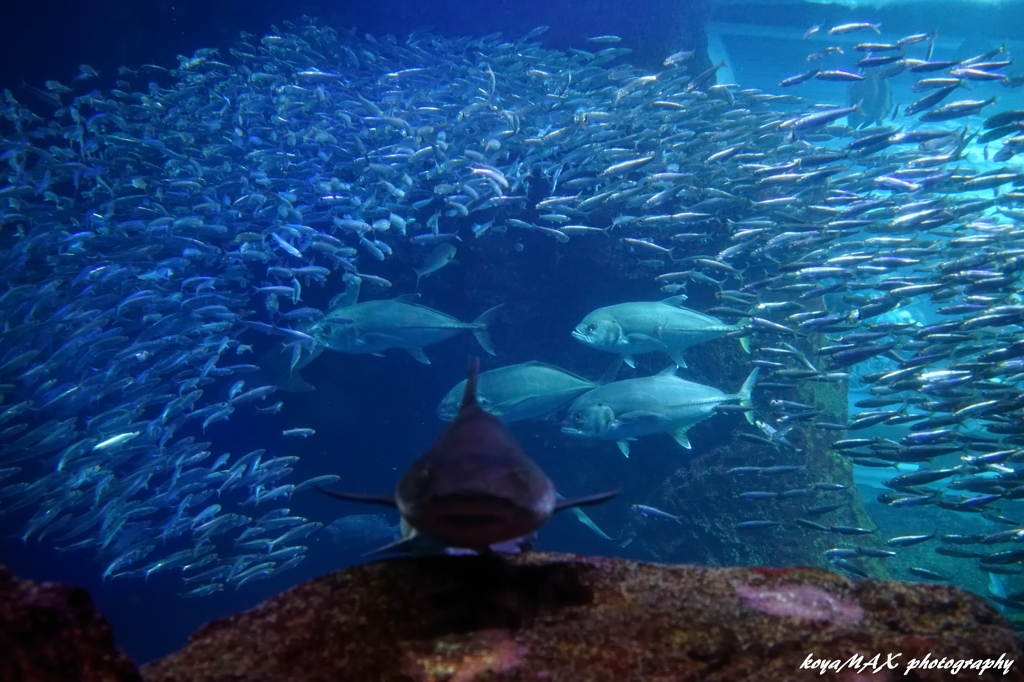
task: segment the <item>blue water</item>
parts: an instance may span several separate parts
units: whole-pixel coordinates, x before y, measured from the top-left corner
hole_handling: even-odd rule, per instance
[[[633,52],[630,62],[653,71],[670,52],[697,47],[700,64],[727,60],[729,70],[718,80],[778,93],[778,80],[803,70],[804,45],[793,39],[809,27],[869,19],[881,23],[886,37],[938,30],[935,58],[947,58],[978,44],[973,54],[1024,35],[1024,5],[1009,0],[997,7],[979,3],[889,3],[876,8],[797,3],[630,2],[573,2],[407,3],[393,0],[355,8],[327,2],[259,2],[212,4],[199,2],[107,3],[52,14],[27,5],[5,10],[0,32],[0,83],[34,110],[48,111],[20,88],[23,83],[40,89],[47,78],[70,82],[83,62],[100,70],[99,88],[113,88],[117,67],[151,63],[173,68],[177,57],[205,47],[228,47],[241,30],[260,36],[273,31],[270,25],[308,15],[318,17],[322,26],[357,27],[359,34],[403,36],[425,25],[441,36],[481,36],[498,31],[513,39],[542,24],[552,28],[538,39],[547,49],[589,48],[586,36],[615,33]],[[468,357],[482,353],[468,333],[426,349],[432,363],[424,366],[399,350],[382,357],[328,353],[303,373],[318,388],[314,393],[273,395],[286,403],[279,415],[240,413],[200,431],[182,431],[212,442],[215,456],[227,450],[238,455],[266,446],[274,456],[300,455],[289,482],[326,474],[340,475],[339,487],[359,492],[389,492],[406,466],[427,448],[444,426],[434,412],[439,401],[464,375]],[[465,231],[456,262],[423,281],[421,303],[467,321],[499,302],[510,308],[491,330],[499,358],[485,361],[484,368],[539,359],[593,379],[603,374],[611,357],[579,346],[568,334],[589,311],[612,303],[660,298],[648,275],[632,260],[606,271],[594,266],[593,254],[575,240],[564,247],[539,234],[491,236],[508,246],[517,241],[523,248],[497,260]],[[176,650],[201,623],[246,609],[295,584],[363,561],[360,551],[342,551],[317,534],[302,541],[310,548],[306,561],[287,573],[203,598],[181,599],[180,575],[171,570],[145,579],[102,580],[103,563],[84,552],[58,552],[47,543],[18,540],[24,516],[0,516],[0,560],[23,578],[74,583],[86,587],[114,626],[118,643],[140,664]],[[516,424],[513,429],[525,448],[567,496],[625,484],[623,500],[587,512],[613,538],[632,522],[627,503],[642,502],[683,459],[671,441],[641,442],[627,461],[609,441],[567,442],[552,420]],[[541,530],[539,550],[652,558],[599,538],[566,513]],[[343,515],[367,513],[367,509],[305,493],[286,501],[293,514],[326,524]],[[412,291],[411,263],[386,261],[370,271],[395,283],[388,296]],[[691,433],[696,455],[728,441],[729,432],[704,424]],[[844,104],[846,85],[817,83],[798,94],[823,103]],[[304,304],[322,309],[341,286],[333,279],[328,287],[307,286]],[[688,304],[701,310],[715,304],[712,290],[694,286]],[[307,439],[281,439],[281,428],[314,427],[316,435]],[[1000,91],[1001,108],[1021,108],[1021,89]],[[271,346],[270,339],[248,336],[255,352],[237,361],[247,363]],[[895,87],[893,102],[910,102],[909,81]],[[861,492],[879,491],[864,477]]]

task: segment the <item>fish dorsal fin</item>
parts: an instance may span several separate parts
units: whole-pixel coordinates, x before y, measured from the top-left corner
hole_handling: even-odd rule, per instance
[[[684,307],[683,304],[687,299],[686,295],[681,294],[664,299],[660,302],[666,305],[677,307]]]
[[[420,293],[410,293],[401,295],[393,299],[392,301],[407,304],[418,304],[420,297]]]
[[[469,372],[464,390],[461,404],[462,406],[460,411],[465,411],[468,407],[477,405],[477,380],[479,372],[479,359],[475,357],[470,362]]]

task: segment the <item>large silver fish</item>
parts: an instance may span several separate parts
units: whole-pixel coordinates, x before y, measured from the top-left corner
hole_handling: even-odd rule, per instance
[[[892,111],[891,89],[887,80],[868,71],[863,80],[851,83],[848,88],[847,97],[848,106],[859,106],[858,110],[850,114],[848,118],[850,125],[855,128],[865,127],[869,124],[881,125],[883,121]]]
[[[455,246],[449,242],[438,245],[429,253],[421,267],[415,269],[416,277],[416,283],[417,289],[421,279],[441,269],[453,261],[457,250]]]
[[[685,349],[742,329],[738,326],[728,324],[717,318],[681,306],[686,296],[674,296],[657,302],[631,302],[600,308],[588,314],[572,333],[573,337],[591,347],[620,355],[630,367],[634,367],[634,356],[652,352],[664,352],[680,367],[687,366],[681,352]],[[749,350],[743,338],[744,349]]]
[[[758,367],[753,370],[737,393],[726,393],[715,388],[682,379],[676,373],[676,367],[670,367],[655,376],[614,382],[590,391],[576,400],[570,407],[562,429],[564,433],[575,436],[615,441],[624,455],[629,456],[629,442],[643,436],[659,433],[668,433],[683,447],[688,449],[692,447],[686,433],[689,428],[713,415],[717,406],[728,403],[736,403],[745,407],[751,407],[751,393],[758,375]],[[754,418],[748,412],[748,422]]]
[[[370,301],[334,308],[310,328],[309,334],[329,350],[353,354],[380,354],[389,349],[404,349],[418,361],[424,364],[431,364],[422,348],[447,339],[467,330],[471,331],[484,350],[492,355],[496,355],[486,327],[496,318],[501,305],[489,309],[472,322],[466,323],[439,311],[417,304],[418,294],[411,294],[392,299]]]
[[[554,366],[539,362],[533,361],[499,368],[481,373],[478,379],[478,401],[482,408],[507,422],[543,417],[551,414],[586,392],[599,386],[602,382],[594,382]],[[461,406],[461,397],[465,389],[466,381],[462,381],[450,390],[438,407],[438,416],[447,421],[454,419]]]

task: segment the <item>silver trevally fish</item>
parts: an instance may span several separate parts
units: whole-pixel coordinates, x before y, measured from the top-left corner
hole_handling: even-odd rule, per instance
[[[478,378],[478,402],[484,410],[509,422],[547,416],[586,392],[606,383],[605,377],[596,383],[557,367],[536,361],[531,361],[482,372]],[[445,421],[451,421],[458,414],[466,383],[465,379],[450,390],[437,408],[438,416]],[[618,368],[618,361],[610,372]]]
[[[755,367],[737,394],[729,394],[712,387],[685,380],[676,375],[676,367],[670,367],[653,376],[614,382],[585,393],[573,403],[563,424],[562,432],[575,436],[616,441],[620,450],[628,457],[629,453],[628,441],[647,435],[668,432],[683,448],[692,448],[685,432],[692,426],[711,416],[719,404],[736,402],[745,407],[751,407],[751,392],[756,381],[759,369]],[[753,414],[747,413],[747,419],[752,422]]]
[[[681,306],[686,296],[675,296],[656,302],[631,302],[600,308],[588,314],[572,333],[573,337],[590,347],[621,355],[629,366],[633,368],[635,355],[658,351],[666,353],[680,368],[687,366],[681,353],[684,349],[719,337],[742,328],[728,324],[719,319]],[[740,342],[749,353],[747,342],[744,337]]]
[[[310,328],[309,334],[330,350],[353,354],[379,354],[386,350],[396,348],[406,349],[419,363],[431,364],[422,348],[447,339],[465,330],[470,330],[487,353],[496,355],[486,327],[494,320],[501,305],[489,309],[472,322],[467,323],[436,310],[417,304],[418,294],[409,294],[393,299],[368,301],[334,308]]]
[[[384,514],[354,514],[341,517],[323,528],[321,532],[325,534],[331,542],[345,549],[351,550],[396,540],[400,535],[400,525],[391,526]]]
[[[320,356],[326,347],[318,342],[313,345],[307,344],[303,338],[278,343],[256,361],[259,371],[252,381],[255,385],[272,384],[282,390],[292,392],[307,392],[315,390],[314,386],[309,384],[299,372]],[[350,307],[357,303],[361,287],[361,279],[357,277],[346,277],[346,289],[332,299],[330,306],[332,311]],[[307,336],[310,329],[316,323],[304,323],[299,325],[297,331],[303,336]],[[343,321],[339,313],[333,317],[333,324],[339,324]]]
[[[441,269],[453,261],[457,250],[455,246],[449,242],[438,245],[427,257],[422,267],[415,269],[416,276],[416,283],[417,289],[421,279]]]

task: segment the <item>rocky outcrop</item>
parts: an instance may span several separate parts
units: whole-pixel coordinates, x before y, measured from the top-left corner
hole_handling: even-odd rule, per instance
[[[4,682],[131,682],[141,680],[137,670],[128,657],[116,649],[112,631],[108,623],[96,610],[90,597],[84,589],[49,583],[40,584],[18,579],[0,566],[0,679]]]
[[[678,524],[635,516],[619,527],[603,520],[601,508],[593,513],[599,525],[622,542],[629,539],[626,555],[636,559],[715,566],[788,566],[813,565],[830,569],[824,550],[834,547],[881,547],[885,541],[876,533],[848,537],[828,530],[836,526],[875,528],[854,488],[853,465],[830,448],[837,433],[798,422],[786,424],[775,421],[784,415],[770,403],[776,397],[820,409],[822,422],[847,422],[847,391],[845,383],[803,382],[798,389],[776,390],[770,370],[761,370],[764,389],[754,388],[754,417],[781,430],[796,426],[779,444],[768,443],[765,432],[738,414],[715,415],[689,430],[694,450],[684,451],[666,435],[651,436],[635,443],[630,469],[645,468],[624,478],[624,498],[651,506],[680,517]],[[735,340],[722,338],[687,350],[689,369],[683,371],[685,378],[728,391],[736,391],[753,368]],[[585,449],[609,448],[607,441],[575,442],[557,445],[562,457],[586,461]],[[850,564],[873,578],[888,578],[883,562],[858,559]],[[662,358],[645,356],[637,361],[639,375],[657,373]],[[774,522],[778,525],[755,527],[741,525],[749,521]],[[653,457],[661,451],[670,455],[664,459]],[[751,342],[755,347],[765,341],[755,338]]]
[[[913,658],[1015,660],[1004,680],[1024,680],[1018,663],[1023,645],[1010,626],[980,598],[947,586],[866,581],[854,582],[818,569],[723,569],[660,565],[549,554],[530,554],[513,557],[435,557],[395,560],[339,571],[297,587],[248,612],[203,627],[181,651],[142,669],[147,682],[377,681],[562,680],[610,681],[699,680],[715,681],[827,679],[948,680],[949,670],[920,668],[903,675]],[[800,668],[809,660],[871,660],[877,654],[882,665],[894,654],[894,669],[848,669],[822,677],[817,669]]]

